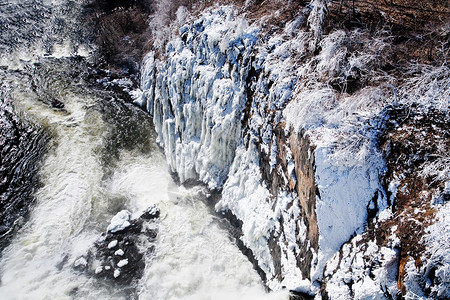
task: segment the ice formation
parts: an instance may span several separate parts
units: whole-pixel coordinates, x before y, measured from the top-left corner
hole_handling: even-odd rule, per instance
[[[114,216],[111,220],[111,222],[107,229],[108,232],[113,232],[111,233],[117,232],[123,230],[129,226],[131,225],[130,222],[131,214],[130,212],[126,210],[122,210]]]
[[[152,52],[145,58],[142,79],[143,95],[139,101],[153,115],[160,144],[164,146],[166,156],[171,170],[177,172],[182,182],[198,178],[207,183],[210,188],[220,188],[223,184],[234,157],[235,150],[240,142],[241,128],[240,124],[241,114],[246,102],[245,89],[251,52],[257,38],[256,29],[249,27],[243,19],[234,17],[230,8],[207,15],[193,24],[180,27],[180,37],[167,44],[168,60],[163,64],[154,58]]]
[[[379,53],[385,45],[381,39],[368,37],[359,31],[347,32],[336,30],[324,35],[321,28],[326,11],[323,1],[314,1],[312,10],[307,8],[293,21],[285,26],[284,32],[267,37],[259,36],[259,26],[249,24],[228,5],[205,11],[195,20],[182,26],[166,47],[166,53],[157,57],[153,51],[148,54],[143,63],[141,88],[143,93],[134,101],[153,115],[159,144],[163,147],[170,169],[178,175],[181,182],[200,180],[210,188],[221,191],[222,197],[215,207],[218,212],[230,212],[241,222],[242,242],[251,252],[265,276],[268,287],[276,290],[284,288],[311,294],[317,293],[324,275],[329,281],[327,287],[337,298],[352,295],[359,299],[378,295],[382,298],[387,292],[393,295],[398,292],[394,269],[397,258],[395,232],[385,248],[369,242],[355,253],[371,212],[380,222],[392,216],[382,179],[388,168],[377,144],[387,107],[398,105],[418,105],[424,110],[433,107],[448,109],[449,81],[435,81],[449,69],[436,67],[424,75],[413,77],[398,89],[389,83],[389,76],[372,71]],[[348,93],[348,80],[355,72],[376,82],[385,82]],[[348,44],[355,39],[366,39],[361,51],[348,52]],[[365,260],[374,258],[379,262],[373,276],[367,273]],[[388,190],[394,194],[399,184],[393,181]],[[349,290],[346,280],[354,280],[354,290]],[[341,90],[331,87],[337,79]],[[298,30],[304,25],[311,30]],[[447,172],[438,167],[434,172]],[[311,55],[319,47],[319,54]],[[308,183],[301,187],[299,182]]]

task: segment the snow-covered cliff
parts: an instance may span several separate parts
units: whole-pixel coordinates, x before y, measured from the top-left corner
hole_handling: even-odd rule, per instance
[[[426,278],[424,270],[400,252],[402,242],[394,223],[401,221],[403,212],[396,201],[397,189],[408,184],[405,180],[412,174],[401,168],[395,168],[391,153],[393,137],[408,118],[419,118],[414,128],[420,128],[420,119],[433,112],[444,117],[441,124],[434,124],[437,147],[432,149],[434,158],[421,161],[420,176],[435,183],[428,185],[430,197],[415,208],[428,212],[427,235],[423,235],[424,251],[408,255],[430,263],[434,259],[427,244],[437,239],[432,226],[447,228],[449,181],[448,157],[442,152],[449,147],[445,127],[448,122],[450,79],[448,66],[413,66],[406,80],[399,81],[382,68],[389,43],[385,36],[373,36],[365,30],[322,30],[327,9],[324,1],[313,1],[312,5],[304,7],[282,30],[269,34],[257,23],[250,23],[232,5],[207,9],[179,29],[166,46],[164,54],[151,52],[144,58],[141,86],[143,94],[134,101],[152,114],[159,142],[163,148],[170,168],[182,182],[198,180],[221,192],[221,198],[214,208],[219,212],[234,215],[241,227],[241,240],[256,261],[268,287],[275,290],[285,288],[313,295],[320,294],[331,298],[352,297],[360,299],[370,294],[380,298],[418,292],[431,293],[424,287],[413,287],[414,276]],[[449,295],[448,278],[438,273],[436,281],[427,285],[434,293]],[[384,242],[377,241],[377,226],[389,224]],[[401,109],[411,111],[404,119],[392,117]],[[448,264],[436,270],[443,272],[448,269]],[[440,221],[432,222],[435,211]],[[400,268],[402,258],[408,266]],[[412,151],[411,155],[425,155]]]

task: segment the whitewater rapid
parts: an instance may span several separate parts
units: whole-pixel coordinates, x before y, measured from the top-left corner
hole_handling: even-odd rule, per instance
[[[49,141],[43,158],[39,163],[39,186],[32,191],[34,201],[28,205],[30,211],[20,229],[16,230],[8,246],[2,251],[0,261],[0,299],[247,299],[287,299],[287,292],[267,294],[261,279],[246,256],[242,254],[229,232],[207,203],[208,191],[201,187],[183,188],[174,183],[161,150],[156,144],[156,134],[149,115],[113,94],[89,83],[90,74],[91,57],[95,48],[88,39],[90,29],[80,28],[79,15],[84,10],[81,3],[63,1],[0,1],[2,7],[0,27],[5,30],[5,40],[1,42],[0,69],[2,100],[12,106],[15,116],[48,133]],[[113,278],[95,277],[93,272],[82,272],[75,267],[98,241],[102,240],[113,217],[122,210],[128,210],[135,218],[154,204],[160,209],[160,216],[156,221],[145,223],[158,233],[155,239],[140,236],[138,246],[145,262],[143,275],[133,279],[131,285],[120,284]]]
[[[220,225],[220,221],[206,204],[207,191],[199,187],[187,189],[176,185],[169,174],[163,155],[155,143],[155,137],[150,118],[132,105],[111,102],[89,94],[77,93],[76,89],[66,89],[61,98],[65,105],[65,110],[56,110],[37,100],[32,92],[20,89],[18,84],[12,95],[18,114],[46,127],[52,134],[53,138],[40,170],[41,187],[35,192],[36,203],[27,222],[4,251],[0,264],[1,276],[0,294],[3,299],[130,299],[129,291],[133,291],[132,298],[149,299],[258,299],[265,296],[280,299],[280,294],[267,295],[260,278],[248,260],[240,251],[227,231]],[[145,256],[146,264],[144,274],[133,287],[115,285],[114,280],[100,280],[74,269],[75,261],[88,251],[106,229],[113,216],[124,208],[136,216],[152,205],[157,205],[162,212],[157,222],[158,234],[156,241],[143,241],[142,246],[155,246],[155,253]],[[127,127],[125,135],[119,133],[122,127]]]

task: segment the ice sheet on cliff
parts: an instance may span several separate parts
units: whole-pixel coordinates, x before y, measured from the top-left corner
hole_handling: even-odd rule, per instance
[[[379,180],[385,171],[385,164],[375,145],[380,124],[379,115],[387,105],[409,100],[409,96],[401,98],[397,91],[388,84],[364,88],[352,94],[340,93],[325,83],[330,78],[349,76],[356,68],[366,71],[365,76],[376,79],[378,75],[368,71],[377,59],[377,51],[384,47],[383,42],[375,38],[366,41],[365,52],[347,53],[348,40],[364,37],[357,31],[350,33],[337,30],[323,36],[318,27],[311,31],[294,31],[306,18],[299,18],[287,25],[284,33],[262,38],[258,34],[258,28],[248,24],[229,7],[221,7],[205,12],[196,20],[180,28],[178,34],[167,44],[165,56],[157,59],[152,52],[145,58],[142,73],[142,96],[135,101],[152,113],[160,144],[163,148],[171,170],[179,175],[181,182],[197,178],[212,188],[222,190],[222,198],[216,206],[217,211],[228,210],[242,222],[242,241],[251,251],[267,278],[266,284],[272,289],[288,288],[313,294],[317,291],[317,282],[321,280],[325,265],[351,237],[362,232],[366,224],[369,209],[384,210],[387,206],[387,196]],[[299,197],[289,184],[296,181],[294,169],[298,167],[294,162],[288,141],[278,146],[274,132],[276,124],[283,124],[286,137],[300,133],[308,137],[311,144],[303,150],[308,159],[314,159],[315,172],[312,179],[317,187],[317,196],[314,204],[319,236],[317,250],[310,244],[307,223],[303,216],[306,210],[299,203]],[[277,154],[285,151],[288,171],[279,173],[280,187],[274,194],[261,176],[261,158],[267,154],[272,169],[276,172]],[[296,64],[294,56],[310,50],[319,44],[321,52],[302,64]],[[309,271],[299,268],[305,251],[311,251],[312,257]],[[310,26],[320,26],[322,13],[319,6],[311,16],[317,19],[307,21]],[[365,282],[366,292],[370,292],[373,284]],[[419,97],[410,101],[430,101]],[[386,249],[386,257],[395,255]]]
[[[230,210],[243,224],[243,242],[253,253],[263,271],[267,274],[268,285],[276,290],[284,286],[294,289],[305,285],[304,279],[296,264],[299,249],[295,241],[305,232],[295,232],[304,227],[300,222],[296,224],[301,211],[292,193],[284,192],[271,203],[268,188],[262,183],[259,168],[259,154],[251,142],[247,145],[243,145],[241,121],[243,111],[247,101],[247,78],[255,60],[259,72],[271,73],[270,78],[275,83],[270,87],[262,80],[257,83],[258,92],[253,100],[252,117],[250,124],[253,138],[271,136],[270,125],[261,130],[267,123],[264,107],[283,108],[290,99],[296,82],[295,73],[285,71],[291,68],[289,55],[285,55],[301,43],[307,44],[307,40],[295,40],[289,44],[275,38],[269,41],[276,50],[271,53],[263,46],[257,46],[258,30],[246,24],[244,20],[235,16],[231,7],[224,7],[204,14],[192,24],[183,26],[179,31],[180,35],[172,40],[167,47],[167,62],[162,62],[149,53],[144,63],[142,81],[143,97],[137,101],[153,115],[160,143],[163,147],[171,169],[179,175],[182,182],[198,178],[212,188],[222,189],[223,198],[215,208],[219,210]],[[330,155],[334,139],[328,142],[325,137],[317,140],[316,160],[317,172],[316,178],[321,196],[317,204],[319,218],[320,240],[318,260],[313,267],[313,279],[319,279],[324,264],[354,232],[362,228],[366,219],[366,206],[379,188],[378,173],[383,166],[377,155],[368,155],[370,163],[360,162],[348,165],[333,164]],[[277,241],[283,253],[281,270],[274,267],[268,241],[270,234],[283,236]],[[296,107],[285,111],[295,111],[303,107],[304,103],[297,103]],[[322,101],[314,95],[310,95],[307,101]],[[322,126],[315,121],[307,126]],[[276,279],[280,271],[283,280]],[[261,148],[266,148],[269,144],[263,143]],[[258,95],[270,95],[259,99]]]

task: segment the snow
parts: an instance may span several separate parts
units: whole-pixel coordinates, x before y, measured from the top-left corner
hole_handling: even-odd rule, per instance
[[[186,25],[179,30],[183,33],[184,41],[179,37],[169,42],[167,47],[168,55],[167,65],[160,64],[150,54],[145,58],[142,78],[143,96],[135,102],[140,104],[153,114],[160,144],[164,147],[167,160],[172,171],[177,171],[181,181],[199,178],[211,188],[218,188],[223,184],[234,157],[234,152],[239,144],[240,126],[240,114],[246,102],[244,87],[250,53],[257,38],[255,28],[247,26],[244,20],[235,17],[231,7],[223,7],[202,15],[201,19],[190,25]],[[158,70],[158,74],[155,79],[155,70]]]
[[[123,230],[132,224],[130,224],[131,213],[127,210],[123,210],[119,212],[112,218],[110,223],[107,228],[107,231],[112,233]]]
[[[399,256],[398,250],[388,247],[378,247],[375,242],[370,240],[366,243],[359,243],[363,236],[359,235],[343,246],[340,253],[335,254],[326,266],[324,276],[328,277],[327,286],[327,293],[331,299],[345,299],[349,298],[358,299],[386,299],[387,294],[392,296],[398,294],[397,281],[398,262]]]
[[[266,187],[260,185],[261,175],[259,169],[259,162],[254,160],[257,156],[255,147],[251,143],[249,151],[246,151],[244,147],[238,148],[236,152],[236,158],[230,169],[230,176],[224,187],[221,200],[215,207],[217,211],[223,211],[228,210],[232,211],[239,220],[245,220],[242,227],[243,235],[243,241],[246,246],[251,248],[255,257],[259,262],[260,266],[266,274],[274,274],[274,267],[270,257],[270,250],[267,244],[267,232],[272,232],[275,228],[277,216],[271,208],[272,204],[260,200],[265,199],[270,195]]]
[[[316,182],[321,196],[317,198],[316,209],[320,234],[319,245],[321,252],[319,255],[319,263],[317,268],[318,278],[325,263],[353,233],[361,231],[364,227],[365,222],[367,218],[367,205],[374,196],[378,190],[382,189],[381,185],[378,180],[378,176],[383,167],[383,163],[381,158],[375,159],[371,162],[358,166],[347,167],[336,164],[330,158],[330,150],[326,148],[318,148],[315,152],[316,174]],[[381,199],[377,200],[382,209],[387,206],[386,200]]]
[[[392,208],[388,207],[380,212],[378,216],[377,221],[379,221],[379,222],[387,220],[392,217]]]
[[[128,259],[122,259],[124,260],[120,260],[117,264],[117,265],[119,268],[127,265],[128,263]]]
[[[73,267],[77,267],[81,266],[83,267],[87,266],[87,262],[85,258],[83,257],[81,257],[75,261],[73,265],[75,266]]]
[[[111,249],[117,246],[118,242],[117,240],[114,240],[110,242],[107,247],[109,248],[107,249]]]
[[[401,181],[403,178],[403,176],[400,177],[402,178],[397,177],[394,173],[394,177],[393,180],[389,183],[388,190],[391,194],[391,199],[396,199],[397,191],[398,193],[398,188],[401,183]]]

